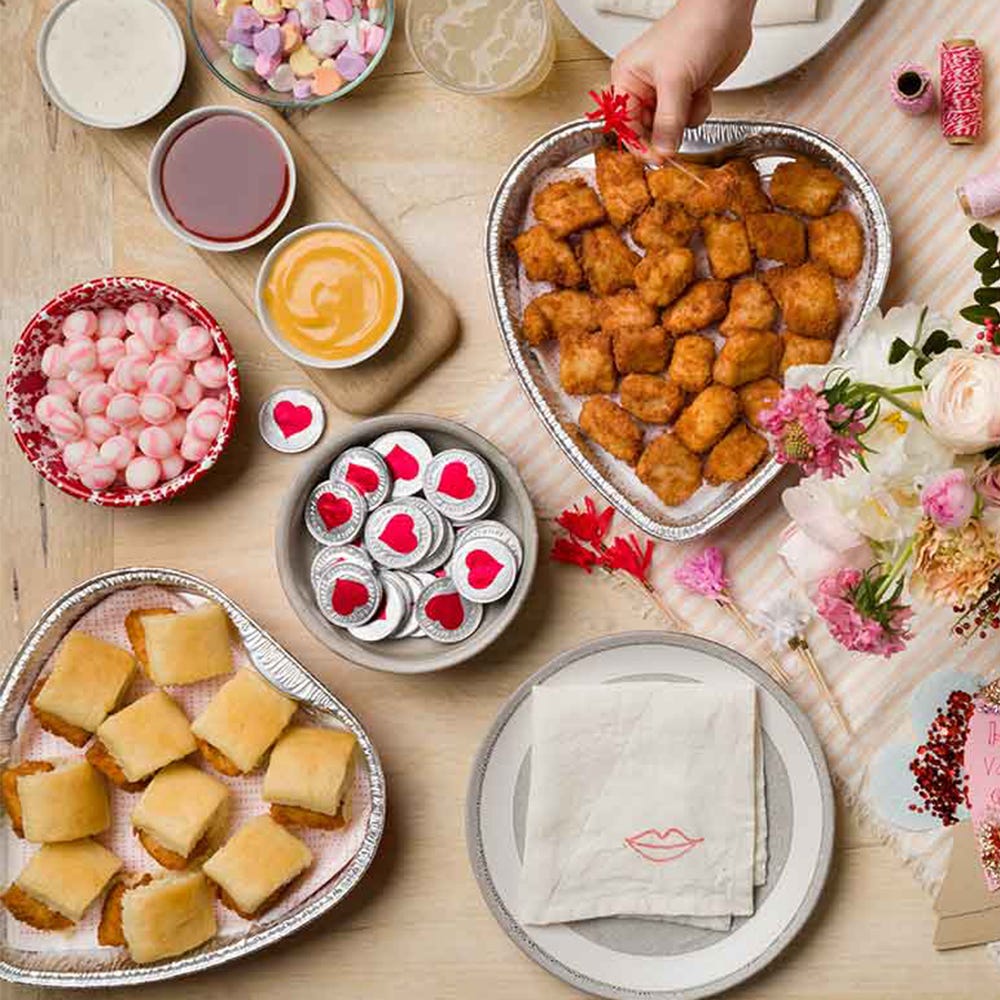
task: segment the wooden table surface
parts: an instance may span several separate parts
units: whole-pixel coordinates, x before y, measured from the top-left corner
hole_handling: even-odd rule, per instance
[[[445,674],[406,678],[367,672],[331,655],[305,632],[285,600],[274,569],[270,523],[298,462],[269,450],[256,434],[256,413],[263,396],[283,385],[306,385],[303,375],[268,344],[252,315],[191,251],[159,225],[143,193],[100,156],[90,135],[47,103],[31,68],[18,61],[6,75],[0,159],[8,178],[0,189],[3,354],[40,302],[76,281],[110,272],[144,274],[182,286],[207,305],[227,329],[239,356],[246,397],[238,433],[216,470],[170,506],[113,514],[70,499],[42,483],[21,456],[6,424],[0,436],[0,574],[0,653],[6,661],[42,608],[71,585],[111,566],[169,565],[202,575],[227,591],[357,712],[381,749],[389,783],[390,814],[386,837],[374,868],[346,903],[295,938],[243,962],[178,983],[143,988],[151,998],[296,997],[443,998],[563,998],[578,995],[525,958],[497,927],[481,899],[466,860],[462,818],[468,766],[481,737],[507,693],[552,656],[592,637],[643,625],[641,614],[624,593],[543,564],[517,632],[499,642],[476,663]],[[540,92],[515,102],[464,99],[436,87],[415,66],[399,30],[377,76],[350,99],[299,119],[302,133],[453,299],[464,329],[458,348],[398,404],[398,408],[459,417],[507,367],[489,310],[481,251],[482,219],[497,180],[513,156],[541,132],[586,110],[586,90],[606,83],[608,62],[557,13],[558,65]],[[841,805],[835,867],[821,907],[797,942],[763,974],[730,995],[742,998],[956,998],[988,995],[997,977],[982,948],[937,955],[930,944],[934,923],[929,899],[898,860],[862,830]],[[3,52],[24,53],[28,20],[7,3],[0,21]],[[760,113],[766,91],[720,96],[716,108],[725,115]],[[3,985],[0,996],[25,999],[45,992]],[[328,409],[329,427],[345,427],[350,418]]]

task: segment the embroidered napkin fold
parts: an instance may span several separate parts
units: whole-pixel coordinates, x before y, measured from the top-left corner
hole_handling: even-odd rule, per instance
[[[753,26],[761,26],[813,22],[817,20],[817,0],[759,0],[753,18]],[[595,0],[596,10],[628,16],[656,20],[673,7],[677,0]]]
[[[617,915],[669,918],[675,916],[723,918],[753,913],[753,887],[765,856],[757,848],[757,735],[756,690],[753,683],[734,680],[723,684],[621,683],[598,685],[543,685],[533,689],[531,777],[519,895],[520,918],[527,923],[542,924]]]

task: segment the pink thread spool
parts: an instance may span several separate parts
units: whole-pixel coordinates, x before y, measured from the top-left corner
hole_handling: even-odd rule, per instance
[[[893,102],[898,108],[908,115],[917,116],[927,113],[935,106],[936,96],[930,73],[926,68],[916,63],[904,62],[894,69],[890,83],[890,90]]]
[[[968,179],[956,189],[956,194],[963,211],[972,218],[981,219],[1000,213],[1000,163],[994,169]]]
[[[983,56],[974,39],[956,38],[943,42],[940,49],[941,101],[941,131],[950,144],[957,145],[973,144],[977,141],[983,127]]]

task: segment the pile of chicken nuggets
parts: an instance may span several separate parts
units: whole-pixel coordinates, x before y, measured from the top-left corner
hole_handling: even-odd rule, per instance
[[[802,157],[778,165],[766,192],[755,166],[747,159],[733,159],[715,168],[693,163],[649,169],[631,152],[604,147],[596,151],[596,191],[583,175],[553,182],[538,191],[531,204],[536,223],[512,241],[528,279],[554,286],[526,304],[520,334],[534,348],[554,338],[558,342],[560,382],[567,393],[586,397],[579,416],[579,430],[609,454],[635,468],[638,477],[668,506],[683,504],[705,482],[718,485],[744,480],[769,452],[759,418],[776,400],[785,370],[794,365],[827,363],[842,323],[841,283],[855,278],[863,265],[865,238],[854,214],[837,206],[844,184],[833,172]]]

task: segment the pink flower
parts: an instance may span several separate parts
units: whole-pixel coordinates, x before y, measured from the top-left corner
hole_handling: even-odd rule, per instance
[[[847,471],[851,458],[863,450],[858,435],[867,428],[855,411],[838,402],[831,406],[827,399],[807,384],[798,388],[784,390],[773,408],[761,415],[761,425],[773,437],[778,461],[784,464],[798,464],[807,476],[819,471],[825,479],[842,475]]]
[[[910,608],[897,602],[898,587],[888,598],[880,593],[886,577],[846,567],[820,581],[814,599],[818,613],[826,622],[832,636],[848,650],[882,656],[888,658],[904,649],[911,635],[907,625],[913,613]]]
[[[730,585],[725,573],[724,556],[718,547],[713,546],[707,548],[700,553],[687,559],[674,573],[675,580],[683,586],[703,596],[718,600],[725,597]]]
[[[987,505],[1000,508],[1000,463],[994,463],[984,462],[976,471],[974,478],[974,486],[979,495]]]
[[[976,492],[963,469],[953,469],[928,482],[922,490],[920,496],[923,512],[940,527],[946,529],[958,529],[965,525],[974,511],[976,502]]]
[[[846,567],[864,569],[872,563],[872,552],[867,542],[862,541],[859,545],[839,551],[816,539],[794,521],[781,532],[778,550],[779,555],[792,575],[807,589],[811,589],[820,579]]]

